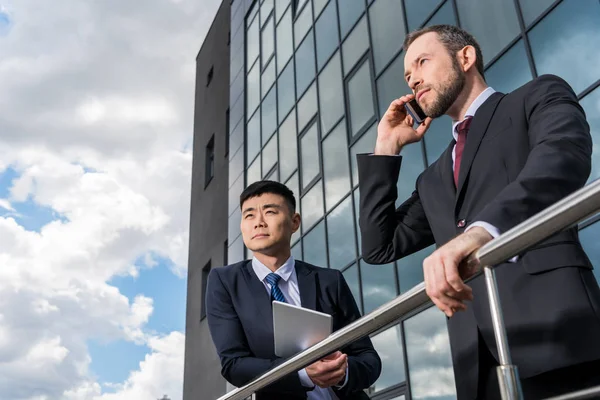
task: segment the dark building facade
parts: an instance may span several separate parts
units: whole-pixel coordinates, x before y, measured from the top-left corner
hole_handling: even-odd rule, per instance
[[[587,114],[594,138],[593,169],[590,181],[600,177],[600,54],[589,45],[600,42],[600,3],[597,0],[236,0],[231,3],[231,32],[229,71],[229,175],[225,197],[217,201],[228,201],[227,220],[228,261],[230,264],[252,256],[245,249],[239,230],[239,193],[250,183],[267,177],[287,184],[295,193],[303,219],[301,230],[293,237],[293,256],[323,267],[341,269],[364,313],[372,311],[423,280],[421,261],[432,252],[433,246],[389,265],[371,266],[362,260],[358,227],[358,179],[355,154],[373,151],[378,120],[393,99],[410,92],[403,78],[403,39],[408,32],[420,27],[443,23],[463,26],[481,42],[488,84],[498,91],[510,91],[539,75],[549,73],[564,77],[573,86]],[[382,376],[370,390],[373,399],[451,399],[456,398],[452,363],[444,315],[434,308],[418,310],[371,337],[383,360]],[[186,389],[184,399],[213,399],[230,389],[218,377],[220,366],[215,356],[206,325],[199,317],[199,299],[188,299],[188,332],[203,338],[186,338],[193,351],[186,349]],[[408,146],[403,150],[403,166],[398,183],[398,204],[411,194],[419,172],[435,161],[451,140],[451,122],[448,117],[436,119],[422,142]],[[594,264],[600,266],[600,223],[597,217],[580,225],[581,240]],[[206,257],[193,264],[201,236],[190,235],[190,276],[201,269]],[[198,296],[199,277],[189,283],[188,296]],[[211,207],[193,204],[199,197],[192,197],[192,217],[195,208],[200,212],[211,213]],[[194,169],[205,148],[194,147]],[[192,233],[201,231],[192,218]],[[200,397],[185,397],[204,389]],[[222,251],[216,248],[206,249],[210,254]],[[187,357],[202,357],[206,360],[188,360]],[[199,71],[198,79],[204,79],[205,71]],[[214,57],[202,51],[202,57]]]
[[[228,139],[229,115],[229,48],[230,2],[225,0],[221,5],[196,59],[196,75],[193,154],[187,300],[184,381],[184,399],[216,399],[226,391],[226,382],[220,375],[219,361],[210,336],[204,310],[204,291],[209,270],[227,263],[227,246],[228,231],[226,222],[228,213],[227,201],[228,189],[229,144]]]

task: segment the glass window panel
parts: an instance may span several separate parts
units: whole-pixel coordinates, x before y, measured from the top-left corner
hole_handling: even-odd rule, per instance
[[[330,268],[341,269],[345,267],[356,259],[355,241],[354,234],[354,221],[352,207],[352,197],[348,196],[345,200],[330,213],[327,218],[327,231],[329,251]]]
[[[297,110],[298,116],[298,130],[302,131],[318,111],[317,93],[316,84],[314,82],[298,102]]]
[[[291,7],[287,7],[291,4],[291,0],[275,0],[275,10],[276,20],[279,21],[286,11],[287,10],[291,10]]]
[[[258,62],[248,74],[247,77],[246,89],[247,93],[247,114],[248,116],[252,115],[258,106],[260,102],[260,68]]]
[[[244,260],[244,245],[242,236],[241,235],[228,247],[228,254],[227,259],[229,264],[231,264]]]
[[[263,177],[264,180],[270,180],[278,182],[280,182],[278,170],[278,168],[275,168],[270,171],[272,172],[268,172],[266,176]]]
[[[258,20],[258,16],[257,18],[258,12],[259,10],[258,5],[254,6],[253,7],[251,3],[246,9],[249,8],[251,8],[251,10],[248,20],[251,21],[256,17],[256,20]],[[258,4],[257,2],[256,4]]]
[[[377,1],[369,8],[369,13],[371,32],[371,38],[373,45],[373,57],[376,74],[380,72],[390,60],[400,49],[404,40],[405,34],[405,28],[402,16],[402,6],[400,1],[388,2],[390,1]]]
[[[303,196],[301,201],[303,232],[305,232],[311,228],[323,215],[323,194],[321,181],[320,181],[314,186]]]
[[[412,31],[420,27],[426,19],[440,3],[440,0],[406,0],[404,1],[408,23],[409,31]]]
[[[302,241],[298,241],[291,249],[291,255],[293,256],[294,260],[303,260],[302,251]]]
[[[363,17],[353,30],[351,34],[347,37],[342,46],[343,58],[344,74],[348,74],[361,57],[365,54],[370,45],[369,40],[368,28],[366,18],[367,17]]]
[[[355,301],[357,304],[359,310],[362,315],[362,307],[361,303],[359,283],[358,268],[358,264],[355,263],[345,270],[343,271],[343,275],[351,291]]]
[[[435,14],[428,22],[425,26],[429,26],[441,24],[456,25],[456,21],[452,6],[450,1],[447,1]]]
[[[229,176],[228,183],[230,187],[239,176],[243,176],[244,164],[244,152],[242,148],[237,150],[237,151],[229,161]],[[231,157],[232,152],[229,156]]]
[[[304,253],[304,257],[303,261],[319,267],[327,268],[327,260],[325,236],[325,230],[324,223],[323,221],[303,237]]]
[[[423,267],[422,267],[424,259],[428,256],[435,250],[435,246],[432,245],[397,261],[398,276],[400,289],[400,293],[404,293],[423,281],[424,280]]]
[[[542,12],[555,2],[555,0],[521,0],[519,1],[525,24],[527,26],[533,22],[536,18],[540,16]]]
[[[370,65],[368,59],[352,77],[348,82],[348,91],[350,110],[351,134],[354,135],[360,131],[364,126],[374,115],[373,92],[372,86]]]
[[[596,44],[595,50],[590,49],[590,43],[600,43],[600,3],[595,0],[581,0],[573,2],[562,2],[546,17],[530,31],[529,37],[538,74],[555,74],[567,80],[577,94],[600,78],[597,66],[600,65],[600,53]]]
[[[402,163],[397,184],[398,192],[398,197],[396,201],[396,206],[398,206],[410,197],[415,189],[416,181],[421,172],[424,170],[424,166],[421,143],[417,142],[404,146],[401,151]]]
[[[229,89],[229,99],[231,99],[234,101],[241,97],[242,92],[243,94],[244,86],[244,74],[240,73],[234,78],[234,79],[231,83]]]
[[[230,216],[236,210],[240,208],[239,199],[240,195],[244,188],[244,178],[243,173],[234,183],[229,190],[228,202],[228,206],[229,214]]]
[[[401,53],[377,80],[378,100],[380,116],[384,115],[392,101],[406,94],[412,93],[407,84],[404,78],[404,68],[403,63],[404,53]]]
[[[340,123],[322,142],[322,154],[327,155],[323,160],[326,208],[328,211],[339,202],[342,198],[348,194],[351,188],[349,175],[348,150],[346,130],[344,123]]]
[[[241,212],[239,208],[240,207],[237,207],[234,213],[229,217],[228,222],[228,238],[233,238],[235,239],[241,232],[240,233]]]
[[[303,7],[309,0],[297,0],[297,10],[300,10],[301,11]]]
[[[254,159],[259,152],[261,147],[260,119],[260,112],[256,112],[250,120],[247,125],[247,139],[246,143],[247,149],[247,165],[254,160]]]
[[[244,131],[244,124],[239,122],[235,127],[231,133],[230,136],[229,146],[229,150],[230,154],[235,154],[242,146],[244,142],[243,129]]]
[[[331,1],[317,21],[315,25],[316,45],[317,65],[319,71],[339,45],[337,11],[335,1]]]
[[[579,233],[581,243],[591,262],[594,267],[593,272],[595,276],[597,281],[600,282],[600,242],[598,239],[600,236],[600,222],[597,222],[580,231],[580,235]]]
[[[359,215],[360,209],[359,211],[360,205],[360,195],[359,190],[360,189],[356,188],[353,193],[354,201],[354,206],[355,214],[354,212],[355,218],[355,223],[357,234],[358,254],[359,258],[362,254],[361,241],[361,233],[359,221],[360,213]]]
[[[247,64],[248,68],[252,67],[253,64],[259,55],[259,42],[260,38],[259,21],[256,17],[251,23],[248,29],[246,38]]]
[[[261,34],[262,48],[261,54],[262,64],[263,68],[265,66],[274,52],[274,25],[273,20],[271,17],[263,29]]]
[[[360,265],[363,289],[362,287],[364,309],[365,315],[396,297],[396,282],[394,270],[394,263],[382,265],[372,265],[367,263],[361,259]]]
[[[600,177],[600,89],[596,89],[581,100],[580,104],[584,108],[590,128],[593,143],[592,164],[592,168],[588,182],[588,183]],[[596,264],[600,270],[600,264]]]
[[[377,123],[374,123],[360,138],[351,148],[351,152],[352,178],[353,187],[357,186],[359,182],[358,175],[357,158],[356,160],[357,154],[370,153],[374,151],[377,135]]]
[[[264,0],[261,6],[260,12],[261,24],[262,25],[264,25],[269,15],[273,9],[273,6],[274,0]]]
[[[456,399],[454,375],[445,315],[434,306],[404,321],[404,327],[409,375],[412,397],[416,399]]]
[[[292,22],[291,9],[289,7],[284,16],[277,26],[276,31],[277,39],[276,43],[277,49],[277,69],[278,73],[282,71],[287,62],[291,57],[293,53]]]
[[[295,56],[296,68],[296,76],[297,96],[301,96],[315,76],[314,50],[313,33],[311,32],[300,46]]]
[[[247,186],[257,181],[261,180],[262,175],[261,172],[261,156],[259,153],[259,155],[252,163],[247,169],[246,174],[247,172]]]
[[[265,69],[262,74],[261,82],[261,86],[263,97],[267,93],[275,81],[276,76],[275,65],[275,59],[273,58]]]
[[[290,62],[286,67],[278,79],[277,89],[278,93],[279,122],[281,122],[288,114],[295,102],[294,68],[294,63]]]
[[[457,3],[461,25],[476,38],[482,49],[484,62],[489,61],[512,40],[519,34],[520,30],[513,0],[462,0]]]
[[[305,36],[313,23],[312,12],[312,8],[309,4],[308,6],[304,8],[294,22],[294,37],[296,49]]]
[[[427,160],[430,165],[437,160],[440,156],[447,148],[453,139],[452,134],[452,119],[448,116],[445,115],[433,120],[427,132],[424,137],[427,155]]]
[[[265,143],[271,136],[274,132],[277,126],[276,103],[276,87],[273,87],[266,96],[263,102],[261,107],[262,117],[262,143]]]
[[[343,86],[339,53],[337,53],[326,66],[320,74],[318,79],[319,87],[320,120],[321,124],[321,130],[325,135],[344,114],[344,93]]]
[[[296,171],[285,184],[293,192],[296,202],[296,212],[301,214],[300,201],[300,194],[299,187],[298,174]],[[301,229],[299,229],[294,233],[292,235],[292,240],[291,238],[292,243],[296,242],[300,237]]]
[[[309,183],[320,173],[319,156],[319,148],[318,133],[316,124],[313,124],[303,136],[300,141],[301,143],[301,157],[302,179],[302,189],[306,188]]]
[[[521,86],[531,80],[532,76],[527,57],[523,40],[519,40],[514,46],[497,61],[485,72],[485,75],[488,85],[501,92],[507,93]]]
[[[342,38],[348,33],[364,11],[365,7],[364,0],[355,0],[351,1],[343,0],[338,0],[339,6],[339,13],[341,34]]]
[[[372,388],[376,392],[383,390],[400,383],[406,381],[406,373],[404,365],[404,354],[401,329],[399,325],[397,325],[373,337],[372,342],[375,349],[381,358],[382,368],[380,376]]]
[[[274,135],[265,146],[262,153],[263,170],[263,175],[266,175],[274,167],[278,160],[277,149],[277,135]]]
[[[292,112],[279,128],[279,146],[281,159],[280,160],[280,171],[282,180],[285,181],[298,166],[297,145],[296,122],[295,112]]]
[[[313,0],[313,5],[315,18],[318,18],[319,15],[325,6],[327,4],[328,0]],[[335,8],[335,0],[334,0],[330,2],[333,3]],[[337,27],[337,23],[336,21],[336,25]]]

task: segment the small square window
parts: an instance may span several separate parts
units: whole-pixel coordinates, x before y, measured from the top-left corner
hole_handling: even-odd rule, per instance
[[[206,147],[206,159],[205,180],[205,187],[208,185],[214,176],[214,133]]]
[[[205,303],[207,288],[208,278],[211,268],[211,260],[209,260],[207,264],[203,267],[202,271],[201,294],[201,311],[200,320],[203,320],[206,316],[206,308]]]
[[[213,78],[214,68],[212,65],[207,75],[207,79],[206,86],[208,87],[210,84]]]

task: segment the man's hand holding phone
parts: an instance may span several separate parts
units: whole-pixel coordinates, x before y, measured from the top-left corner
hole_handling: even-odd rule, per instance
[[[403,147],[408,144],[420,141],[429,127],[432,121],[430,117],[425,118],[423,122],[415,129],[413,127],[415,121],[411,115],[406,110],[405,105],[415,98],[414,94],[409,94],[401,97],[393,101],[379,122],[377,140],[374,153],[376,155],[398,155]]]

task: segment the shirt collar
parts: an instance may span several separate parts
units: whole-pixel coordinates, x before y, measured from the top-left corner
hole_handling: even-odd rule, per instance
[[[461,123],[465,119],[469,116],[473,117],[478,109],[490,96],[496,92],[492,87],[487,87],[471,104],[467,110],[465,114],[465,118],[461,121],[453,121],[452,129],[452,133],[455,140],[457,140],[458,136],[456,129],[457,125]]]
[[[292,274],[294,270],[295,262],[293,256],[290,256],[283,265],[276,270],[275,273],[280,276],[283,280],[287,282]],[[263,282],[268,274],[270,274],[272,271],[262,263],[254,256],[252,259],[252,266],[255,273],[260,281]]]

